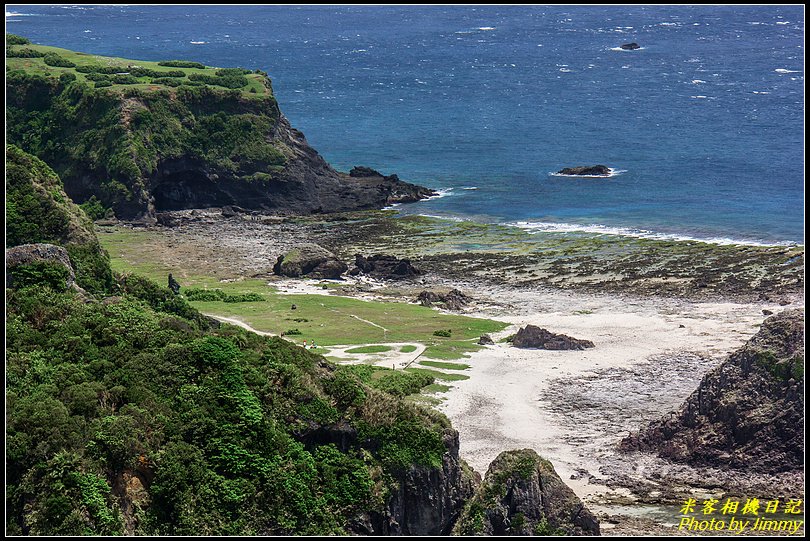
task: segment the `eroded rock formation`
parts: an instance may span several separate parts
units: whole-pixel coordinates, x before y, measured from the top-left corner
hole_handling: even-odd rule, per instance
[[[600,535],[599,522],[575,494],[561,479],[555,471],[552,464],[530,449],[503,452],[491,463],[483,482],[465,508],[452,533],[461,535]]]

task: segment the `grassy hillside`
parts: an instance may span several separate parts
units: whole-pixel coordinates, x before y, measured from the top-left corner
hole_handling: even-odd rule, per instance
[[[47,280],[30,281],[7,290],[6,443],[6,528],[11,535],[185,535],[346,534],[359,522],[385,516],[386,507],[414,469],[441,474],[449,423],[442,415],[405,402],[402,398],[433,381],[423,374],[386,374],[370,368],[338,368],[322,358],[281,339],[262,337],[229,325],[221,329],[168,289],[136,275],[117,273],[109,285],[98,285],[87,298]],[[44,163],[16,148],[7,148],[8,228],[17,243],[43,241],[93,247],[98,244],[87,217],[68,201],[61,205],[60,180]],[[102,258],[99,264],[110,274],[109,262]]]
[[[166,90],[180,86],[206,86],[239,90],[245,98],[272,97],[272,90],[266,73],[237,68],[221,69],[210,67],[191,61],[174,61],[153,62],[95,55],[49,46],[31,44],[28,40],[19,36],[7,35],[6,56],[7,71],[21,70],[33,75],[72,79],[98,87],[108,87],[114,91],[122,92],[126,89],[145,90],[149,91]]]

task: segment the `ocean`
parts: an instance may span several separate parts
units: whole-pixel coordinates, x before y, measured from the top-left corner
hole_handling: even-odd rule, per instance
[[[268,71],[282,111],[330,163],[342,171],[361,164],[440,190],[442,197],[397,208],[402,212],[510,224],[530,230],[582,231],[758,244],[804,244],[804,6],[232,6],[6,6],[6,29],[40,43],[97,54],[148,60],[189,59],[220,67],[237,66]],[[616,172],[609,178],[569,178],[551,174],[566,166],[605,164]],[[638,42],[638,50],[621,50],[621,44]]]

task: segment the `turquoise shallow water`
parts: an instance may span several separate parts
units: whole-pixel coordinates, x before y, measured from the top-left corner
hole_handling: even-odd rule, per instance
[[[512,223],[534,230],[572,230],[770,243],[804,242],[804,18],[802,6],[740,6],[552,6],[548,7],[418,6],[383,7],[361,6],[6,6],[7,29],[41,43],[101,54],[149,60],[172,58],[195,59],[210,65],[256,67],[270,73],[282,110],[332,164],[341,169],[364,164],[411,181],[441,189],[444,197],[400,208],[404,212]],[[581,179],[550,176],[561,167],[599,163],[623,172],[608,179]],[[639,42],[639,51],[621,51],[618,45]]]

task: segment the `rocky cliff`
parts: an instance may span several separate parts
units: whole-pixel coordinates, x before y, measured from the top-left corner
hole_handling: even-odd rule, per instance
[[[236,205],[249,209],[262,209],[282,214],[303,214],[379,208],[394,203],[415,201],[433,195],[432,191],[362,167],[360,176],[338,173],[308,144],[303,134],[291,126],[278,107],[269,78],[263,73],[235,68],[229,69],[164,67],[157,63],[93,56],[51,47],[31,45],[8,45],[7,97],[8,140],[44,160],[60,175],[71,198],[80,203],[94,196],[123,219],[153,219],[156,211]],[[58,66],[46,58],[14,56],[31,52],[59,57]]]
[[[704,376],[698,388],[686,401],[677,414],[653,423],[620,443],[623,450],[648,450],[670,460],[692,464],[732,468],[765,473],[771,473],[802,469],[804,465],[804,310],[789,310],[766,319],[758,333],[719,366]]]
[[[452,533],[461,535],[600,535],[599,522],[573,492],[558,476],[551,463],[541,457],[531,449],[502,452],[490,465],[485,479],[465,508]]]

